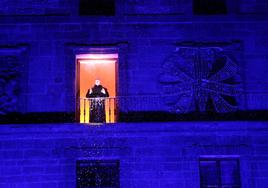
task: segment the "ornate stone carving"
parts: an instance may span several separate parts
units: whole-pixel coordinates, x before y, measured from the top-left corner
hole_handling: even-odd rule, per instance
[[[170,108],[170,110],[180,113],[187,113],[195,111],[205,112],[208,111],[212,111],[220,113],[232,112],[237,110],[239,105],[237,98],[241,92],[241,80],[238,69],[238,65],[235,59],[221,47],[198,47],[192,46],[190,47],[178,47],[165,61],[163,65],[163,71],[160,78],[160,81],[164,88],[165,102]]]
[[[17,105],[19,89],[19,85],[18,81],[20,74],[19,63],[16,57],[12,56],[3,56],[1,57],[0,58],[0,114],[4,114],[17,111]]]

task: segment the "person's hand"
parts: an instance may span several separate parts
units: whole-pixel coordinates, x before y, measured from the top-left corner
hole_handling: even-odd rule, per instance
[[[106,94],[105,89],[103,89],[102,88],[101,93]]]
[[[92,89],[90,89],[89,94],[92,94]]]

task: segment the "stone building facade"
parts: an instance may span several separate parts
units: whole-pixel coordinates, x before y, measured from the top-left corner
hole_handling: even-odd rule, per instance
[[[78,173],[93,165],[102,180],[101,172],[116,174],[110,186],[119,187],[205,187],[206,178],[201,175],[212,168],[205,165],[213,163],[219,176],[215,179],[221,179],[222,161],[236,161],[232,167],[228,166],[227,170],[238,169],[233,177],[237,187],[253,188],[265,187],[268,181],[267,164],[267,140],[268,78],[266,74],[268,70],[268,44],[267,1],[196,0],[150,0],[146,1],[136,0],[29,0],[21,2],[17,1],[1,0],[0,5],[0,100],[1,140],[0,149],[2,154],[0,187],[72,187],[79,186]],[[79,124],[79,88],[78,84],[79,77],[77,56],[90,54],[116,54],[115,98],[118,98],[117,122],[100,127],[93,127],[89,124]],[[102,186],[97,181],[90,186]],[[220,180],[215,185],[224,186]],[[53,124],[32,124],[37,122]],[[178,122],[186,119],[188,122]],[[109,167],[102,168],[102,164]],[[125,123],[130,121],[138,123]],[[236,120],[231,122],[225,120]]]
[[[191,187],[196,188],[200,187],[200,164],[203,159],[210,160],[239,160],[239,168],[240,184],[232,187],[255,188],[266,188],[268,179],[267,172],[267,148],[268,144],[267,137],[267,122],[250,122],[237,121],[233,122],[192,122],[138,123],[121,123],[104,126],[86,126],[82,124],[44,124],[10,125],[1,126],[1,146],[0,187],[39,187],[72,188],[77,186],[77,165],[78,161],[99,162],[118,162],[117,175],[115,179],[119,179],[117,186],[110,186],[131,188],[144,187],[153,187],[162,188],[167,186],[173,188],[177,187],[186,188]],[[235,172],[232,167],[227,164],[225,182],[234,183],[233,173]],[[209,178],[218,177],[215,174]],[[110,179],[110,185],[114,185]]]

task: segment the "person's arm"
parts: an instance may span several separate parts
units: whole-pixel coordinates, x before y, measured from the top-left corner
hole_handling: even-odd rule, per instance
[[[107,89],[105,87],[106,97],[109,97],[109,93]]]
[[[103,87],[101,91],[101,97],[109,97],[109,94],[107,89]]]
[[[95,96],[94,95],[92,89],[89,89],[86,95],[87,98],[91,98]]]

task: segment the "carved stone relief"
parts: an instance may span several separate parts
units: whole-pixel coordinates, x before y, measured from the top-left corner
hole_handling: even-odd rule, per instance
[[[228,53],[221,47],[191,46],[184,47],[178,47],[164,62],[160,79],[161,84],[163,85],[164,99],[170,110],[179,113],[187,113],[196,111],[203,112],[209,112],[211,111],[221,113],[233,112],[239,109],[239,105],[238,98],[242,91],[241,82],[241,77],[239,73],[239,68],[236,59]]]
[[[17,58],[13,56],[4,56],[0,57],[0,114],[5,114],[11,112],[16,112],[17,110],[17,105],[19,90],[19,84],[20,70],[19,63]]]

